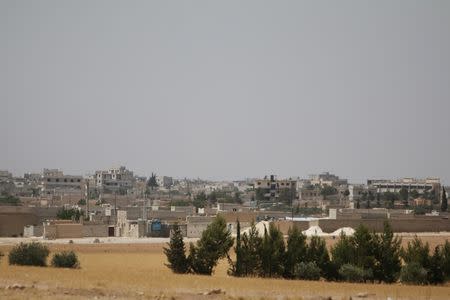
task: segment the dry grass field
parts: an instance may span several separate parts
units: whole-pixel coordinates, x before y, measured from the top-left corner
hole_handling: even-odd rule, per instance
[[[405,286],[399,284],[389,285],[294,281],[279,279],[247,278],[235,278],[227,276],[227,262],[222,260],[213,276],[175,275],[164,265],[165,257],[162,251],[163,244],[89,244],[85,245],[69,244],[49,244],[51,252],[72,249],[77,252],[81,261],[81,269],[76,270],[51,268],[8,266],[7,257],[3,257],[0,264],[0,299],[122,299],[126,298],[147,299],[327,299],[405,299],[450,299],[450,286],[430,287]],[[426,239],[433,245],[441,242],[441,238],[431,237]],[[0,251],[6,254],[11,246],[1,246]],[[207,295],[212,291],[220,288],[220,293]],[[15,289],[11,287],[15,284],[19,285]]]

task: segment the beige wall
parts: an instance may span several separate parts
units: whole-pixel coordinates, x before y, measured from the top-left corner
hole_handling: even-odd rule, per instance
[[[22,207],[0,206],[0,236],[9,237],[15,236],[19,236],[23,235],[23,230],[26,225],[37,225],[40,223],[38,217],[31,209]]]
[[[104,225],[101,224],[97,225],[83,225],[83,236],[86,237],[107,237],[108,235],[108,225]]]

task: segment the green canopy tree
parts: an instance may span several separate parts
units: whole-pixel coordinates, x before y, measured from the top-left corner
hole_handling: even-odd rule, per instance
[[[240,228],[240,224],[239,220],[237,220],[236,237],[236,245],[234,249],[235,251],[236,256],[236,260],[234,263],[228,256],[230,267],[229,273],[234,276],[238,276],[238,277],[243,275],[242,254],[241,239]]]
[[[307,249],[306,238],[298,228],[294,226],[294,227],[289,229],[288,234],[287,244],[284,263],[284,277],[289,278],[294,278],[295,274],[295,267],[302,262],[305,262],[306,260]]]
[[[283,265],[285,248],[283,235],[279,229],[275,227],[274,223],[270,223],[268,231],[266,227],[261,247],[261,276],[268,277],[275,277],[283,275]]]
[[[400,274],[401,266],[401,260],[400,256],[401,252],[401,238],[395,237],[392,228],[388,222],[384,222],[384,228],[383,233],[379,236],[375,236],[376,242],[375,252],[376,251],[375,257],[377,262],[374,268],[374,273],[375,279],[388,283],[396,282]]]
[[[448,201],[446,191],[444,187],[442,188],[441,205],[441,210],[442,212],[446,212],[448,208]]]
[[[413,262],[419,264],[422,268],[428,269],[430,265],[430,258],[429,254],[430,252],[430,248],[428,242],[424,243],[416,235],[413,240],[408,243],[406,249],[402,249],[401,253],[401,257],[402,257],[406,264],[413,263]]]
[[[254,223],[252,222],[248,235],[245,231],[242,236],[242,240],[240,252],[241,252],[241,270],[243,276],[254,276],[260,273],[261,267],[261,259],[260,254],[261,250],[262,240],[256,227]]]
[[[163,249],[169,263],[165,265],[168,267],[175,273],[187,273],[189,270],[189,264],[185,252],[185,245],[183,241],[183,238],[181,230],[178,224],[174,224],[173,228],[172,235],[168,244],[168,248]]]
[[[225,219],[219,215],[214,220],[203,232],[201,238],[195,245],[191,243],[188,259],[191,271],[198,274],[211,275],[215,266],[217,265],[219,259],[226,257],[230,249],[233,245],[234,240],[231,236],[231,232],[227,229],[227,225]]]
[[[430,258],[430,264],[428,272],[428,282],[431,284],[442,284],[445,280],[445,276],[442,263],[443,261],[443,256],[441,250],[439,246],[436,246],[433,254]]]
[[[307,262],[315,262],[317,266],[321,271],[321,275],[327,278],[329,278],[334,275],[331,267],[329,254],[327,249],[326,244],[324,239],[318,236],[312,236],[307,248],[306,258]]]
[[[373,272],[375,264],[375,247],[376,245],[373,236],[365,226],[360,225],[355,231],[350,241],[354,252],[353,265],[357,266],[363,270],[365,274],[364,280],[368,280],[372,279]]]
[[[150,177],[149,178],[147,182],[147,187],[151,189],[153,191],[156,187],[157,189],[158,185],[156,177],[156,173],[154,173],[152,172]]]

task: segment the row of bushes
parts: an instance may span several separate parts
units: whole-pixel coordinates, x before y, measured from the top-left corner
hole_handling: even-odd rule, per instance
[[[379,234],[370,231],[364,226],[358,227],[352,237],[341,235],[337,243],[328,250],[324,239],[316,236],[312,237],[308,243],[305,235],[295,228],[289,231],[286,244],[281,233],[272,223],[260,238],[254,224],[250,230],[249,234],[243,233],[242,240],[239,233],[236,239],[236,261],[231,263],[231,273],[236,276],[249,276],[282,277],[290,279],[300,279],[315,280],[322,278],[332,281],[367,282],[379,282],[392,283],[398,281],[415,284],[440,284],[450,278],[450,244],[447,240],[444,245],[436,246],[431,256],[428,243],[424,243],[416,237],[403,250],[400,237],[395,237],[389,223],[385,223],[383,232]]]
[[[429,245],[416,237],[404,249],[401,245],[401,239],[394,235],[389,223],[385,223],[383,233],[370,232],[365,226],[358,227],[353,236],[342,235],[334,246],[328,249],[323,238],[314,235],[310,240],[296,228],[289,230],[286,243],[281,231],[272,224],[264,230],[264,235],[260,236],[254,224],[246,234],[240,235],[240,226],[238,221],[237,235],[234,249],[236,260],[231,260],[228,253],[234,242],[223,218],[219,217],[204,231],[196,246],[191,243],[188,257],[185,253],[185,247],[180,229],[176,226],[168,247],[164,250],[168,260],[168,267],[178,273],[211,274],[219,259],[227,256],[230,266],[229,273],[234,276],[282,277],[289,279],[317,280],[321,278],[332,281],[367,282],[380,282],[391,283],[399,281],[414,284],[440,284],[450,278],[450,244],[447,240],[444,245],[436,246],[431,256]]]
[[[30,243],[21,243],[13,247],[9,253],[8,257],[10,265],[37,266],[47,266],[47,259],[50,253],[50,252],[47,246],[43,244],[35,242]],[[80,266],[78,258],[74,251],[64,251],[63,252],[57,253],[52,257],[51,264],[53,267],[64,268],[79,268]],[[0,258],[2,255],[0,252]]]

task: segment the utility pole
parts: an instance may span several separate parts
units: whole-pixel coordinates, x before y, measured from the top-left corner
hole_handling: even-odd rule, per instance
[[[290,189],[291,206],[291,211],[292,223],[294,220],[293,221],[294,216],[293,200],[294,196],[294,189],[293,184]],[[291,183],[292,185],[292,182]]]
[[[90,221],[89,210],[89,181],[86,181],[86,215],[88,219],[88,221]]]
[[[115,225],[117,225],[117,195],[115,190],[114,193],[114,208],[115,214],[114,212],[115,220]]]

